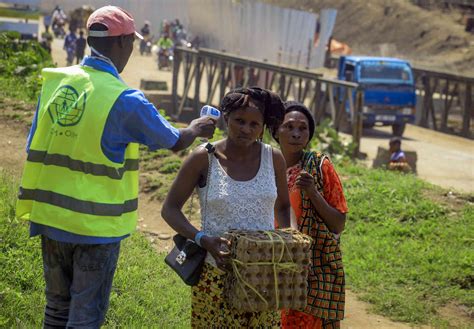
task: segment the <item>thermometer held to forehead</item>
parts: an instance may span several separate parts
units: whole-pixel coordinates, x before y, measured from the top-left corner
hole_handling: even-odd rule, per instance
[[[221,112],[217,109],[209,105],[206,105],[202,107],[200,113],[200,117],[208,117],[214,120],[215,120],[215,122],[219,121],[221,114]],[[202,138],[199,140],[203,143],[207,143],[209,144],[208,145],[212,146],[212,145],[208,143],[208,140],[209,139],[203,138]]]
[[[200,117],[202,117],[206,116],[211,118],[217,121],[220,119],[221,113],[219,110],[209,105],[206,105],[202,107],[200,113]]]

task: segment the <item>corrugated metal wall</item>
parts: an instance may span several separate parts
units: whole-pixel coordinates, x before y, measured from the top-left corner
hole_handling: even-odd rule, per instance
[[[312,55],[309,62],[311,68],[321,66],[324,54],[324,47],[320,50],[313,48],[314,36],[316,28],[317,15],[311,13],[278,7],[251,0],[234,1],[230,0],[118,0],[110,1],[102,0],[85,0],[80,3],[90,5],[96,8],[110,4],[119,6],[131,12],[135,18],[138,30],[146,19],[151,22],[153,34],[158,36],[160,23],[165,19],[172,20],[178,17],[192,36],[198,36],[202,42],[201,46],[262,60],[294,66],[305,67],[308,63],[308,54]],[[61,0],[61,5],[67,12],[79,6],[77,0]],[[45,11],[52,10],[59,1],[51,0],[42,0],[41,8]],[[320,30],[330,32],[323,34],[329,36],[332,31],[333,25],[326,20]]]

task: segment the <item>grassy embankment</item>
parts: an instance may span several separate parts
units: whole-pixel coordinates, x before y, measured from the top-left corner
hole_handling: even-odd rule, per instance
[[[337,165],[345,187],[350,214],[342,241],[348,286],[366,300],[372,303],[375,311],[395,319],[416,323],[430,323],[438,327],[450,327],[449,323],[436,312],[447,303],[462,305],[472,312],[474,301],[472,290],[473,275],[474,197],[465,195],[447,195],[446,191],[432,186],[412,176],[377,170],[371,170],[342,161]],[[149,243],[139,232],[124,242],[111,298],[111,304],[107,319],[107,326],[148,327],[188,327],[190,313],[189,291],[163,263],[163,254],[157,254]],[[28,225],[14,219],[14,204],[18,181],[0,170],[0,327],[40,327],[44,303],[41,258],[38,239],[28,239]],[[173,155],[168,150],[149,153],[144,151],[142,187],[153,198],[162,199],[181,161],[181,155]],[[15,84],[5,83],[3,92],[15,99],[22,98],[31,104],[35,97],[16,90]],[[321,131],[318,136],[327,138],[335,152],[341,152],[336,137]]]
[[[28,9],[19,10],[11,8],[0,6],[0,17],[16,18],[25,19],[31,19],[38,20],[40,16],[40,12],[35,10],[26,10]]]
[[[449,327],[448,323],[437,315],[436,310],[450,302],[464,305],[471,309],[474,304],[472,289],[473,272],[472,235],[474,228],[474,207],[461,196],[443,197],[444,191],[428,185],[412,176],[405,176],[379,170],[370,170],[349,164],[341,169],[351,214],[342,240],[348,285],[365,300],[374,304],[375,311],[395,319],[416,323],[430,323],[438,327]],[[146,239],[138,233],[124,243],[111,299],[111,306],[107,321],[109,325],[162,326],[183,327],[189,319],[189,291],[163,263],[163,255],[156,254]],[[27,326],[39,326],[43,304],[40,251],[38,239],[28,239],[28,226],[13,219],[13,211],[16,188],[11,178],[2,173],[1,179],[0,214],[0,264],[0,326],[19,324]]]

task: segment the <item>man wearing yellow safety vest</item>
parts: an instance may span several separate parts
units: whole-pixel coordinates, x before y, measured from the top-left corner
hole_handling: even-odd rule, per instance
[[[215,127],[214,122],[207,118],[196,119],[185,129],[175,129],[159,113],[140,91],[127,87],[119,75],[125,67],[132,52],[134,39],[142,37],[136,32],[132,16],[118,7],[106,6],[95,11],[87,21],[88,40],[92,52],[77,66],[43,70],[44,83],[28,140],[28,155],[22,179],[17,206],[17,217],[31,221],[30,236],[41,235],[46,292],[45,327],[77,327],[98,328],[103,323],[108,305],[112,281],[118,258],[121,240],[127,237],[136,228],[138,193],[138,144],[145,144],[152,150],[164,148],[176,151],[186,148],[198,137],[211,137]]]

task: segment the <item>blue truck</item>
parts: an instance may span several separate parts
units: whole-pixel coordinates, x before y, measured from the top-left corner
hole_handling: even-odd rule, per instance
[[[405,129],[406,123],[412,123],[415,121],[416,99],[414,76],[410,65],[407,61],[395,58],[351,56],[343,56],[339,58],[338,73],[338,79],[358,83],[362,88],[364,92],[363,109],[363,126],[368,128],[377,125],[391,125],[393,134],[397,136],[402,136]]]

